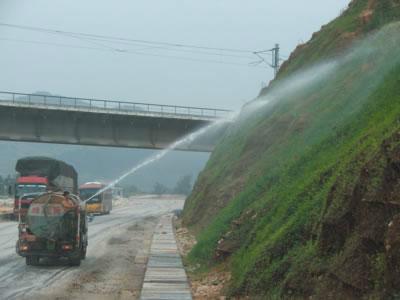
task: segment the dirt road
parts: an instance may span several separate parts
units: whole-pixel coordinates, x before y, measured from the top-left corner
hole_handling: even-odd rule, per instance
[[[183,208],[183,199],[160,199],[143,197],[141,198],[133,198],[118,205],[110,215],[96,217],[89,225],[89,244],[87,258],[82,263],[80,267],[70,267],[64,260],[43,260],[40,266],[25,266],[25,260],[15,253],[15,244],[17,236],[17,224],[13,222],[0,222],[0,299],[125,299],[134,299],[138,297],[143,279],[150,242],[154,228],[160,216],[173,210]]]

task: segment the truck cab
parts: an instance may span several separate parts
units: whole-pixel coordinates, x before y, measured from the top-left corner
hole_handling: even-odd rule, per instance
[[[30,204],[34,198],[46,192],[60,192],[67,191],[73,194],[77,194],[77,187],[78,189],[77,179],[78,175],[74,167],[62,161],[47,157],[37,156],[39,157],[27,157],[19,159],[16,164],[15,169],[18,174],[15,187],[14,210],[14,216],[18,218],[20,209],[22,215],[26,214]]]
[[[25,214],[35,196],[47,192],[49,189],[49,182],[46,177],[34,176],[22,176],[17,178],[15,186],[14,211],[14,215],[17,216],[20,208],[22,214]]]

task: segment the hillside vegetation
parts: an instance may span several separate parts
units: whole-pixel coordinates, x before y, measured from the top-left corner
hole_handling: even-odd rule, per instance
[[[400,21],[400,0],[354,0],[343,14],[316,33],[309,42],[298,47],[281,69],[277,79],[261,92],[259,98],[246,106],[214,152],[185,205],[183,216],[183,222],[197,234],[198,242],[188,257],[189,263],[198,263],[207,268],[222,264],[232,272],[232,278],[226,289],[230,295],[277,298],[349,299],[390,298],[400,293]]]

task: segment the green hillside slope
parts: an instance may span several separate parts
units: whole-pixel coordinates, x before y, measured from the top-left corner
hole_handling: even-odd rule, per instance
[[[400,0],[354,0],[344,14],[320,30],[307,44],[300,46],[282,68],[277,80],[261,93],[259,98],[244,109],[210,159],[184,209],[183,222],[197,233],[198,243],[190,254],[189,260],[205,265],[224,263],[232,272],[232,279],[227,289],[231,295],[243,295],[297,298],[313,296],[318,299],[340,299],[365,297],[386,298],[400,293],[400,193],[400,22]]]

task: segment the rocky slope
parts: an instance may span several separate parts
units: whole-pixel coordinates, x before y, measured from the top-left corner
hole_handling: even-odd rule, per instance
[[[230,295],[249,295],[255,297],[275,297],[328,299],[350,298],[394,298],[400,291],[398,280],[400,273],[400,145],[400,22],[400,0],[354,0],[343,14],[316,33],[308,43],[299,46],[283,66],[276,80],[260,93],[259,99],[247,105],[211,157],[184,209],[183,222],[197,234],[198,242],[189,255],[189,261],[208,267],[225,263],[232,272],[230,283],[225,287]]]

